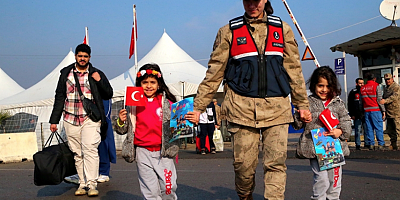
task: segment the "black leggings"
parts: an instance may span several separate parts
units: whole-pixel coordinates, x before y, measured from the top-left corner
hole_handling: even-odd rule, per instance
[[[215,125],[214,123],[210,123],[208,124],[199,124],[200,128],[200,132],[199,136],[200,140],[200,145],[201,149],[205,149],[206,140],[206,136],[208,135],[211,151],[211,149],[215,149],[215,145],[213,141],[213,134],[215,129]]]

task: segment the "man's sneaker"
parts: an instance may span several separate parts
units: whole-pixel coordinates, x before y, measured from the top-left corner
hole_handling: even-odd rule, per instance
[[[102,183],[110,181],[109,180],[109,176],[104,175],[100,175],[97,180],[97,182]]]
[[[382,145],[378,145],[377,150],[384,150],[384,146]]]
[[[205,150],[201,150],[201,155],[205,155],[206,154]]]
[[[86,187],[84,185],[80,185],[76,191],[75,192],[75,196],[79,196],[84,195],[88,192],[86,192]]]
[[[79,178],[78,174],[74,174],[76,175],[72,175],[64,178],[64,181],[68,183],[79,185],[80,184],[79,182]]]
[[[216,154],[216,149],[214,148],[212,148],[211,151],[212,154]]]
[[[356,150],[361,150],[361,149],[360,145],[356,145]]]
[[[89,184],[88,187],[89,189],[87,193],[89,197],[96,196],[98,196],[99,193],[96,186],[93,184]]]
[[[370,150],[374,150],[374,145],[369,145],[368,149]]]

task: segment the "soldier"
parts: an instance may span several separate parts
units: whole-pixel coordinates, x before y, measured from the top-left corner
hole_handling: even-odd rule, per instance
[[[255,171],[258,161],[260,132],[262,134],[265,199],[284,199],[286,180],[286,167],[285,162],[287,155],[288,125],[293,121],[290,101],[288,95],[291,94],[292,103],[300,113],[302,120],[306,122],[311,121],[304,78],[302,73],[297,44],[290,26],[278,17],[272,16],[273,10],[268,0],[243,0],[245,14],[232,20],[226,25],[219,29],[208,65],[207,75],[200,85],[194,103],[194,111],[187,114],[186,118],[197,124],[200,115],[211,101],[220,84],[224,78],[226,93],[221,108],[221,113],[228,122],[228,130],[233,137],[235,184],[237,193],[240,199],[251,200],[255,185]]]
[[[216,117],[216,124],[217,126],[221,126],[221,113],[220,115],[221,110],[220,106],[218,104],[217,99],[213,99],[214,107],[215,105]]]
[[[384,75],[386,86],[384,90],[383,99],[378,103],[383,104],[385,104],[387,121],[386,133],[389,135],[391,144],[389,148],[393,150],[397,150],[398,149],[397,144],[397,135],[400,134],[400,86],[395,82],[394,82],[392,74],[388,73]]]

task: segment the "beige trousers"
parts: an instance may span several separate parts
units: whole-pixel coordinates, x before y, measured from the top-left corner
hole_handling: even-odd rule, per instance
[[[264,177],[264,185],[265,189],[264,194],[264,199],[275,200],[283,200],[284,196],[286,181],[286,167],[285,163],[287,155],[288,124],[278,125],[266,128],[254,128],[230,123],[227,130],[232,134],[233,138],[234,165],[236,190],[240,200],[253,200],[252,194],[255,186],[255,174],[258,163],[258,159],[260,139],[260,134],[262,134],[261,140],[262,144]]]
[[[101,142],[100,129],[101,121],[97,122],[94,122],[88,118],[87,118],[81,126],[77,126],[66,122],[64,124],[69,146],[74,155],[76,169],[79,176],[80,185],[86,185],[91,184],[97,186],[97,180],[99,173],[99,163],[98,146]]]

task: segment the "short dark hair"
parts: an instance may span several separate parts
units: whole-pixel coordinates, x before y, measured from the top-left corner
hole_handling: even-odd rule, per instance
[[[86,44],[80,44],[76,47],[75,51],[75,55],[76,55],[80,52],[84,52],[88,54],[90,57],[91,52],[91,48]]]
[[[366,75],[367,80],[372,80],[376,77],[375,76],[373,73],[369,72],[367,72]]]
[[[355,81],[357,84],[359,80],[363,80],[363,78],[357,78]]]
[[[341,88],[337,78],[333,70],[328,66],[322,66],[316,69],[315,69],[311,76],[307,82],[308,85],[309,83],[309,89],[314,95],[317,83],[318,84],[320,76],[321,77],[327,80],[329,89],[330,91],[328,95],[329,98],[333,98],[335,96],[340,96],[341,92]]]
[[[265,3],[264,11],[265,10],[268,16],[269,15],[273,14],[273,12],[274,12],[271,4],[270,1],[267,1],[267,3]]]

